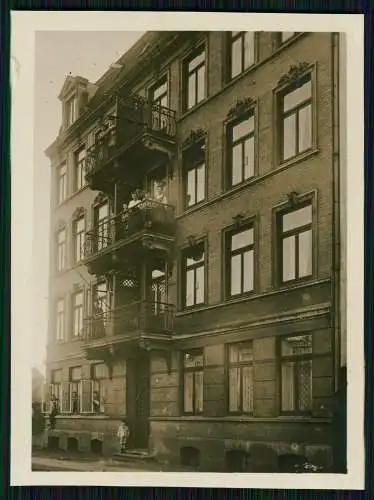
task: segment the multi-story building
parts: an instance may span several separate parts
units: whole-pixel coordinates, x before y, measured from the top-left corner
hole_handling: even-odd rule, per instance
[[[67,76],[60,95],[64,119],[58,136],[47,151],[52,170],[50,312],[48,350],[48,384],[60,407],[55,431],[49,433],[50,444],[111,455],[118,451],[116,431],[124,417],[131,431],[129,449],[145,450],[160,460],[192,465],[202,470],[240,470],[265,471],[285,470],[287,462],[305,459],[328,468],[334,461],[335,444],[344,442],[343,417],[335,421],[339,406],[340,374],[345,365],[340,314],[340,224],[339,101],[341,63],[339,35],[330,33],[212,32],[147,32],[95,85],[81,77]]]

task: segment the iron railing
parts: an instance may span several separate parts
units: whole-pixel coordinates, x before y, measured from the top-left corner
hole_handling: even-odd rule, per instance
[[[85,259],[100,253],[114,244],[131,236],[145,229],[151,230],[154,232],[164,234],[173,234],[174,228],[174,207],[151,199],[145,199],[133,208],[127,209],[116,215],[102,221],[90,230],[86,232],[83,251]]]
[[[155,103],[149,103],[146,99],[136,96],[120,100],[118,107],[118,116],[110,115],[102,124],[96,135],[95,142],[87,151],[86,158],[86,175],[89,176],[96,171],[100,169],[102,165],[108,161],[117,154],[118,150],[124,146],[127,141],[131,141],[138,136],[140,137],[145,133],[152,133],[169,138],[174,138],[176,134],[176,115],[175,111],[159,105]]]
[[[137,301],[104,312],[100,311],[90,316],[85,318],[82,333],[82,339],[87,342],[113,335],[123,335],[128,333],[137,331],[159,333],[168,333],[172,332],[174,325],[174,306],[162,302],[144,301]]]

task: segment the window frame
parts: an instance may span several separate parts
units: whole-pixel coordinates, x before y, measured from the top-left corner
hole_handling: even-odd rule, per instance
[[[226,84],[239,78],[255,66],[258,60],[258,31],[243,31],[235,32],[229,31],[226,36],[226,80]],[[241,51],[241,70],[234,76],[232,76],[232,66],[233,44],[239,39],[241,39],[240,49]],[[245,44],[244,42],[246,33],[253,33],[253,60],[251,64],[247,67],[245,67]],[[237,33],[234,36],[233,33]]]
[[[72,311],[71,320],[71,339],[77,339],[81,338],[84,325],[85,303],[85,294],[83,288],[79,288],[74,291],[71,296],[71,313]],[[81,310],[80,323],[81,321],[81,327],[77,335],[75,332],[75,328],[76,314],[77,310]],[[75,303],[75,298],[80,295],[82,296],[82,302],[78,307]]]
[[[109,379],[108,374],[108,369],[106,364],[101,362],[91,364],[90,368],[91,372],[92,390],[91,389],[92,395],[92,412],[96,415],[105,415],[105,399],[103,402],[105,391],[105,382]],[[94,392],[99,392],[100,404],[100,408],[98,412],[94,410],[94,403],[93,405],[94,397]],[[105,376],[96,377],[95,368],[98,366],[104,366],[106,372]],[[94,386],[98,383],[99,385],[99,391]]]
[[[208,55],[208,45],[206,40],[202,40],[183,58],[182,65],[182,107],[183,113],[189,112],[205,101],[208,97]],[[199,101],[197,100],[198,92],[198,71],[203,67],[205,68],[204,81],[204,97]],[[189,107],[189,79],[193,73],[195,76],[195,95],[194,104]],[[204,61],[196,66],[193,70],[189,71],[189,64],[203,52],[204,52]]]
[[[182,388],[181,395],[181,409],[183,415],[194,416],[199,416],[203,415],[204,411],[204,396],[205,392],[204,383],[204,375],[205,363],[204,348],[192,348],[181,351],[181,365],[182,363],[181,378],[182,378],[181,383]],[[186,411],[185,408],[185,390],[186,392],[185,375],[187,373],[193,373],[192,388],[192,411]],[[196,380],[195,376],[196,372],[202,373],[202,391],[203,395],[202,402],[202,411],[196,411]],[[202,366],[185,367],[185,354],[188,354],[196,353],[202,357]]]
[[[279,388],[279,414],[282,416],[307,416],[312,415],[313,411],[313,362],[315,356],[313,346],[313,334],[309,332],[301,332],[278,336],[277,341],[277,357]],[[295,369],[293,374],[294,380],[294,402],[295,410],[283,410],[282,391],[282,372],[283,360],[288,361],[295,361],[295,363],[306,361],[310,361],[311,367],[311,382],[310,389],[311,393],[310,395],[311,402],[310,409],[306,410],[299,410],[297,399],[299,391],[298,392],[299,386],[297,380],[297,368]],[[282,341],[294,337],[301,337],[303,336],[309,336],[311,339],[311,352],[306,354],[290,355],[282,355]]]
[[[246,111],[235,116],[229,119],[224,122],[225,145],[224,154],[224,184],[225,190],[235,189],[246,184],[256,177],[257,173],[257,166],[258,162],[257,158],[258,154],[258,146],[257,142],[258,138],[258,111],[257,100],[256,103],[250,106]],[[242,180],[234,185],[232,182],[232,153],[234,145],[242,144],[242,157],[244,153],[244,144],[246,140],[252,138],[253,136],[253,173],[249,178],[244,178],[244,172],[245,166],[243,160],[242,167]],[[238,141],[233,141],[232,134],[233,128],[251,116],[253,116],[254,120],[253,131],[241,137]]]
[[[291,287],[300,283],[304,283],[313,280],[318,274],[318,205],[317,190],[313,191],[297,196],[294,207],[288,202],[282,203],[272,209],[272,232],[273,236],[272,253],[272,265],[273,283],[274,287],[282,289]],[[282,276],[283,270],[283,266],[280,235],[280,217],[283,215],[299,209],[310,204],[312,208],[312,222],[311,226],[312,236],[312,273],[310,276],[284,282]]]
[[[223,264],[223,292],[224,300],[228,301],[251,295],[256,292],[257,268],[257,261],[256,263],[257,255],[256,247],[257,229],[256,218],[252,217],[243,220],[240,224],[236,225],[235,224],[223,229],[223,250],[222,255],[224,255]],[[231,250],[231,240],[233,235],[243,232],[250,228],[253,232],[253,243],[234,252],[235,255],[239,254],[241,255],[248,250],[253,251],[253,290],[243,291],[239,294],[231,295],[231,260],[233,253]],[[243,269],[241,269],[241,281],[243,281]]]
[[[318,145],[317,114],[318,116],[317,104],[317,67],[315,62],[307,66],[297,77],[297,78],[285,83],[280,83],[273,91],[273,95],[274,123],[277,125],[273,127],[274,151],[274,155],[273,159],[275,168],[281,166],[296,162],[305,157],[317,151]],[[283,135],[283,118],[284,114],[282,109],[284,96],[290,93],[297,87],[298,82],[308,77],[310,78],[311,86],[311,95],[308,101],[311,105],[311,143],[310,147],[301,152],[296,152],[296,154],[286,159],[283,159],[284,138]],[[297,109],[305,107],[306,99],[302,104],[297,106]],[[300,135],[297,129],[297,137]]]
[[[81,393],[82,387],[82,366],[74,366],[69,368],[69,391],[70,413],[73,414],[81,414],[81,401],[82,397]],[[78,400],[77,409],[76,413],[73,409],[73,392],[77,392]],[[78,369],[80,370],[80,378],[73,378],[73,370]],[[73,391],[74,386],[78,391]]]
[[[73,238],[73,252],[74,264],[78,264],[85,260],[85,248],[84,250],[85,242],[85,238],[87,230],[86,229],[86,217],[84,213],[73,219],[73,226],[72,230]],[[77,230],[78,224],[83,220],[83,230],[78,232]],[[78,236],[80,240],[80,250],[78,257],[77,252]]]
[[[75,93],[66,98],[65,103],[65,124],[66,128],[69,128],[77,119],[77,96]],[[72,114],[71,112],[72,109]]]
[[[182,150],[182,169],[183,173],[182,178],[182,190],[183,210],[186,211],[194,209],[207,201],[207,182],[208,178],[207,161],[207,139],[206,136],[200,139],[194,144]],[[204,181],[204,195],[202,199],[189,206],[188,203],[188,173],[193,170],[195,171],[194,178],[195,179],[194,188],[196,197],[198,189],[197,190],[198,184],[197,180],[198,178],[198,169],[203,165],[204,167],[204,173],[203,177]]]
[[[192,247],[188,246],[182,249],[181,256],[181,279],[180,281],[182,289],[181,292],[181,310],[189,310],[201,307],[207,304],[207,298],[208,294],[207,289],[207,269],[208,265],[207,256],[207,245],[205,239],[203,240],[197,240]],[[200,268],[203,267],[204,285],[204,295],[203,302],[195,303],[196,296],[196,269]],[[186,302],[187,295],[186,291],[187,283],[187,269],[193,269],[194,273],[194,303],[191,305],[187,305]],[[202,247],[204,256],[203,262],[198,264],[187,267],[187,259],[192,257],[187,257],[192,254],[194,250],[199,248],[197,247]]]
[[[63,161],[57,168],[57,204],[58,206],[62,204],[67,200],[68,196],[68,168],[67,161]],[[61,186],[63,180],[63,196],[61,196]]]
[[[55,331],[56,329],[55,337],[55,341],[57,342],[61,342],[65,341],[66,335],[66,302],[64,297],[59,297],[56,299],[55,310]],[[59,330],[59,326],[63,327],[62,328],[62,336],[58,334]],[[62,303],[63,307],[62,306],[62,311],[59,311],[59,304]]]
[[[293,208],[279,212],[278,217],[278,235],[279,247],[278,251],[279,265],[279,280],[282,285],[292,284],[298,282],[309,280],[313,277],[313,256],[315,250],[313,246],[313,206],[311,202],[307,203],[301,204]],[[311,231],[311,261],[312,273],[306,276],[299,276],[300,249],[299,244],[300,234],[307,231]],[[295,265],[294,270],[295,274],[295,278],[285,281],[283,276],[284,264],[283,242],[285,238],[295,237],[295,248],[294,253]],[[310,223],[302,225],[287,231],[282,230],[283,219],[285,215],[291,214],[309,206],[311,207],[312,219]]]
[[[82,190],[87,187],[86,174],[86,166],[87,150],[86,146],[80,146],[74,153],[74,192],[78,192]],[[84,156],[80,160],[80,154],[84,151]]]
[[[57,273],[61,273],[65,271],[67,267],[67,229],[65,224],[56,229],[56,262],[55,266]],[[65,234],[62,243],[58,240],[61,233]]]
[[[254,416],[255,408],[254,409],[255,391],[255,384],[254,371],[255,367],[254,356],[254,351],[253,338],[248,340],[243,340],[226,344],[225,354],[226,364],[226,410],[228,415],[237,416]],[[239,411],[230,411],[230,369],[240,369],[240,378],[241,382],[239,394]],[[252,367],[252,410],[247,412],[243,410],[243,367]],[[252,352],[252,360],[248,361],[244,361],[230,362],[230,347],[241,344],[251,344]]]

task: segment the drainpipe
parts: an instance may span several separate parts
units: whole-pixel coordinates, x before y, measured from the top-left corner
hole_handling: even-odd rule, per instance
[[[342,57],[344,50],[342,46],[344,39],[339,33],[331,33],[331,49],[332,91],[332,199],[333,203],[332,240],[333,245],[332,258],[332,281],[331,285],[332,297],[332,320],[334,363],[334,384],[333,441],[334,469],[338,472],[344,472],[346,468],[346,382],[344,374],[346,353],[346,332],[344,304],[342,300],[341,280],[345,262],[342,258],[341,231],[342,218],[345,208],[345,198],[342,194],[342,183],[344,186],[344,173],[341,169],[342,157],[340,146],[347,141],[341,141],[341,133],[344,133],[344,127],[340,128],[340,121],[343,117],[344,109],[341,108],[342,81],[345,80],[343,72],[345,68]]]
[[[340,205],[339,201],[340,187],[340,177],[339,173],[340,163],[339,138],[340,131],[339,124],[339,118],[340,114],[339,105],[339,33],[332,33],[332,49],[331,53],[332,67],[332,211],[332,242],[333,246],[332,257],[332,321],[334,350],[334,391],[337,392],[339,388],[340,356],[341,351],[340,340],[340,247]]]

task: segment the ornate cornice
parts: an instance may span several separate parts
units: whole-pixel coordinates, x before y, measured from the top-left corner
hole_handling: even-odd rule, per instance
[[[279,78],[278,83],[279,87],[284,85],[293,83],[297,81],[303,76],[304,76],[305,72],[309,67],[310,65],[308,62],[304,61],[298,63],[294,65],[291,65],[287,73],[284,74]]]
[[[239,117],[246,113],[254,106],[256,101],[252,97],[248,97],[248,98],[241,100],[237,100],[235,104],[229,109],[227,116],[227,120],[231,120],[235,118]]]

